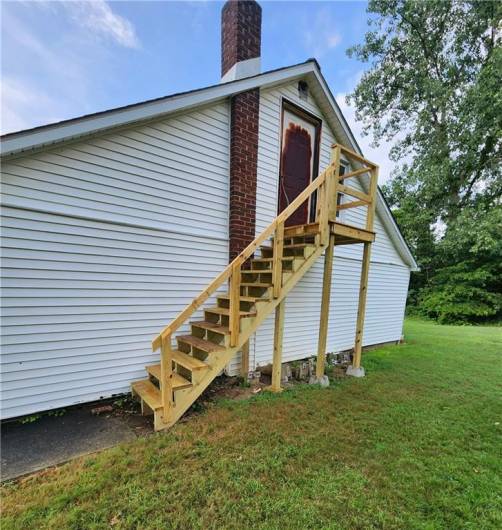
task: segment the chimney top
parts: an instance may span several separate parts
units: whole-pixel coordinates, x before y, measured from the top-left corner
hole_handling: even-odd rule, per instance
[[[255,0],[228,0],[222,8],[221,21],[222,82],[231,81],[260,73],[261,33],[261,7]]]

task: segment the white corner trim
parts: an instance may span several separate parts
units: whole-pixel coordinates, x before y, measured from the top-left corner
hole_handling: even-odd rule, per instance
[[[243,61],[240,61],[234,64],[225,74],[222,78],[220,82],[224,83],[260,74],[261,68],[261,58],[257,57]]]

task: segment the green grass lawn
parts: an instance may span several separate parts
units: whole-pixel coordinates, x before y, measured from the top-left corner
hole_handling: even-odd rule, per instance
[[[302,386],[278,395],[260,395],[249,401],[220,401],[216,406],[165,433],[151,436],[87,457],[3,487],[3,529],[91,529],[95,528],[160,529],[170,528],[295,529],[320,528],[473,529],[502,528],[502,403],[502,327],[448,327],[412,320],[406,323],[406,345],[384,347],[363,355],[366,379],[347,378],[325,389]]]

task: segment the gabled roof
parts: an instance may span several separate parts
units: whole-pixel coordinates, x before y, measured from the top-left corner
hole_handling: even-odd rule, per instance
[[[2,158],[18,155],[73,140],[127,126],[152,120],[201,105],[205,105],[254,88],[269,88],[289,81],[304,79],[309,85],[309,89],[339,142],[358,153],[363,154],[323,76],[316,60],[310,59],[303,63],[262,73],[254,76],[163,97],[34,128],[0,136]],[[413,271],[419,269],[383,196],[379,190],[377,210],[401,256]]]

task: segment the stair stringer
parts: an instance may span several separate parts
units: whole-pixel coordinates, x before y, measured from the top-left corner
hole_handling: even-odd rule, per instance
[[[282,287],[280,297],[271,300],[265,304],[260,304],[252,323],[239,333],[239,340],[235,347],[212,353],[210,368],[193,387],[176,392],[176,400],[166,419],[160,410],[156,411],[155,418],[155,430],[164,429],[174,425],[216,377],[240,350],[262,323],[288,294],[298,282],[324,252],[326,245],[319,245],[316,249],[290,277]]]

